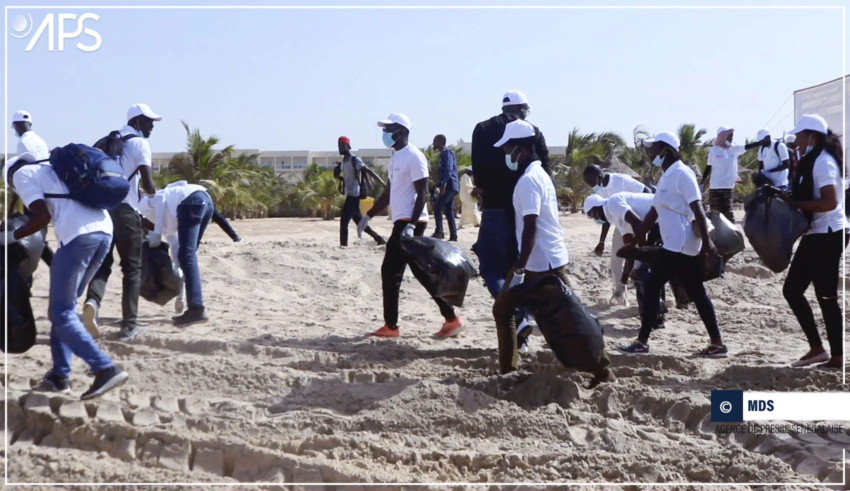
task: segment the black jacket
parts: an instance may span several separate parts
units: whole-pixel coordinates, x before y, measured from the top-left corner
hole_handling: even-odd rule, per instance
[[[511,209],[513,190],[521,174],[516,171],[512,171],[505,165],[505,154],[501,149],[494,146],[503,136],[506,125],[516,119],[516,115],[502,113],[485,121],[478,123],[473,131],[471,159],[476,186],[481,188],[483,196],[482,209]],[[544,170],[551,175],[549,164],[549,152],[542,132],[535,126],[537,139],[534,150],[541,162]]]

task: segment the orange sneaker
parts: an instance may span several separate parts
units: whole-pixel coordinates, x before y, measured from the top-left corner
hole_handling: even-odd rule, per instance
[[[463,327],[463,322],[460,317],[456,317],[455,319],[445,322],[440,330],[432,336],[437,339],[445,339],[457,336],[461,331]]]
[[[399,328],[394,329],[390,329],[386,324],[379,329],[373,332],[368,334],[368,336],[371,336],[385,338],[399,338]]]

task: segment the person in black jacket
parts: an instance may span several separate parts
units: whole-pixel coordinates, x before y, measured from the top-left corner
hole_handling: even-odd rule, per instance
[[[518,171],[512,170],[506,165],[504,152],[494,145],[503,135],[507,124],[518,119],[526,119],[531,109],[526,97],[521,91],[510,91],[502,98],[502,113],[477,124],[473,132],[471,157],[477,192],[481,198],[482,216],[478,240],[473,249],[479,259],[480,273],[494,299],[498,297],[510,269],[518,257],[518,247],[515,231],[512,204],[513,190],[521,175]],[[542,132],[535,126],[534,153],[538,156],[544,170],[551,175],[549,164],[549,153]],[[523,312],[517,311],[515,315],[520,352],[527,352],[527,339],[532,331]]]

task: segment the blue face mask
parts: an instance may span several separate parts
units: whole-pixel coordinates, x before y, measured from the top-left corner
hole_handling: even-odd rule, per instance
[[[658,155],[652,160],[652,165],[657,166],[655,167],[660,167],[662,166],[664,161],[663,152]]]
[[[395,142],[392,133],[383,132],[382,137],[382,141],[387,148],[390,148],[394,146]]]
[[[513,162],[512,159],[512,154],[506,154],[505,157],[505,162],[507,167],[512,171],[516,171],[518,168],[518,162]]]
[[[600,194],[602,190],[603,187],[601,185],[597,185],[592,188],[592,192],[595,194]]]
[[[804,155],[805,155],[809,154],[813,149],[813,144],[812,146],[811,144],[807,146]]]
[[[593,220],[596,224],[600,225],[604,225],[606,222],[603,220],[597,218],[593,218]]]

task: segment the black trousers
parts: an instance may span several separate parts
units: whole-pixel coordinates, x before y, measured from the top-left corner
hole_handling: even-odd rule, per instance
[[[87,296],[87,300],[94,300],[100,307],[114,262],[113,249],[117,250],[120,260],[120,265],[123,275],[122,310],[122,327],[133,327],[137,325],[138,310],[141,282],[142,248],[144,234],[141,216],[129,204],[123,203],[110,211],[113,222],[113,240],[110,250],[89,285]]]
[[[401,234],[409,222],[405,220],[399,220],[394,223],[392,235],[387,242],[385,256],[381,268],[385,325],[392,327],[398,325],[399,293],[404,273],[407,266],[407,260],[401,249]],[[457,318],[454,309],[442,299],[436,297],[432,297],[438,306],[443,317],[447,320],[451,320]],[[427,224],[419,222],[415,226],[414,236],[422,236]],[[417,271],[412,269],[416,278]]]
[[[348,245],[349,228],[349,224],[352,219],[357,226],[362,218],[360,211],[360,197],[346,196],[342,211],[340,225],[340,243],[343,247]],[[380,235],[375,232],[368,226],[364,232],[377,241],[380,239]]]
[[[644,342],[648,341],[651,331],[657,326],[660,294],[666,283],[675,275],[695,305],[711,339],[717,339],[721,337],[713,305],[705,290],[702,278],[702,269],[698,256],[693,256],[662,249],[652,264],[643,299],[643,308],[641,314],[641,327],[638,339]]]
[[[829,233],[805,235],[801,240],[790,266],[783,289],[783,294],[801,326],[812,348],[822,346],[812,308],[804,295],[810,284],[814,285],[815,294],[823,315],[831,356],[836,357],[843,356],[842,323],[842,314],[838,296],[839,267],[842,253],[847,241],[844,230]]]

